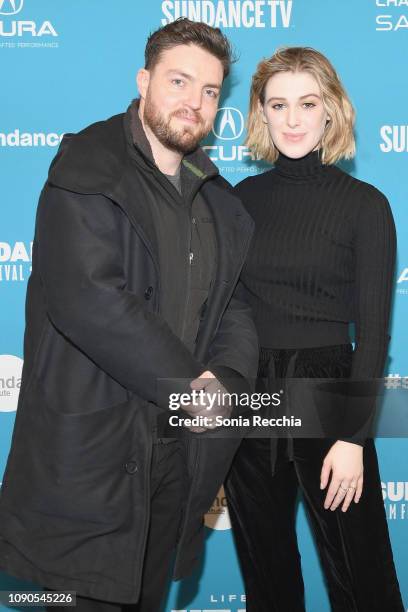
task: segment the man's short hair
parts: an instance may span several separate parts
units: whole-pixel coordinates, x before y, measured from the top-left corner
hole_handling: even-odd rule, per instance
[[[232,48],[229,41],[219,28],[212,27],[202,22],[195,22],[185,18],[180,18],[153,32],[148,38],[145,50],[145,69],[152,70],[159,60],[163,52],[179,45],[195,45],[207,51],[214,56],[219,59],[223,67],[223,73],[224,79],[228,76],[231,64],[234,60],[232,57]]]

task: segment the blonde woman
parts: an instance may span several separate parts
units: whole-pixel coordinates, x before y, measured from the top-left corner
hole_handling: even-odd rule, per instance
[[[262,158],[274,164],[273,170],[246,179],[235,188],[255,222],[255,232],[242,277],[260,338],[259,378],[338,378],[371,380],[382,376],[388,343],[388,326],[395,255],[395,231],[390,207],[384,195],[371,185],[355,179],[335,166],[336,161],[353,157],[355,147],[353,134],[354,110],[333,66],[322,54],[311,48],[296,47],[279,49],[270,59],[261,61],[252,80],[247,144]],[[385,518],[375,446],[372,439],[346,438],[326,438],[245,438],[239,449],[226,484],[231,519],[246,589],[248,612],[304,612],[304,588],[295,529],[295,501],[300,487],[314,533],[333,612],[403,612],[403,607]],[[349,324],[355,325],[355,349],[350,342]]]

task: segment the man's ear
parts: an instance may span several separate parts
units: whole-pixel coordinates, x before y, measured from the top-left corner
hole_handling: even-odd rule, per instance
[[[150,79],[150,71],[146,70],[145,68],[141,68],[138,72],[136,78],[136,80],[140,96],[143,100],[146,96],[146,94],[148,87]]]

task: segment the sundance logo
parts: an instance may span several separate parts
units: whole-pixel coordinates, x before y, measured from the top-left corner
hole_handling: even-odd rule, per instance
[[[382,141],[379,146],[381,151],[385,153],[394,152],[400,153],[403,152],[408,152],[408,125],[383,125],[380,129],[380,134]]]
[[[390,481],[381,483],[383,500],[388,500],[393,502],[400,501],[408,501],[408,482],[400,481]]]
[[[32,241],[27,248],[24,242],[19,241],[12,244],[5,242],[0,242],[0,282],[5,281],[25,281],[31,270],[32,253],[33,243]]]
[[[31,244],[28,250],[23,242],[18,241],[13,244],[15,245],[5,242],[0,242],[0,262],[4,262],[9,261],[14,262],[19,261],[30,262],[32,258],[32,252],[33,242],[29,243]]]
[[[408,502],[408,482],[400,481],[381,482],[383,501],[384,499],[384,505],[387,517],[390,520],[404,519],[408,518],[408,506],[406,502]]]
[[[226,530],[231,529],[231,524],[227,506],[227,500],[225,494],[224,488],[222,486],[212,506],[205,516],[205,525],[210,528],[216,530]]]
[[[0,147],[55,147],[59,146],[64,134],[36,132],[21,132],[18,128],[13,131],[6,133],[0,133]]]
[[[13,355],[0,355],[0,412],[13,412],[17,410],[18,397],[21,384],[21,377],[23,365],[23,360]]]
[[[47,20],[40,23],[30,20],[24,20],[7,19],[10,16],[15,16],[21,12],[24,4],[23,0],[0,0],[0,15],[6,17],[5,19],[0,20],[0,37],[8,39],[12,38],[33,37],[43,37],[45,36],[58,37],[58,34],[51,22]]]
[[[193,21],[202,21],[214,27],[225,28],[290,28],[291,22],[293,0],[219,0],[215,2],[211,0],[189,1],[183,0],[167,0],[162,2],[162,10],[163,14],[162,25],[172,22],[181,17],[187,17]]]

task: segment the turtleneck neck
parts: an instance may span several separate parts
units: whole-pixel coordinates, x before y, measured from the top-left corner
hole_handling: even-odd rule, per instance
[[[290,181],[301,182],[310,180],[319,177],[324,171],[325,167],[322,163],[319,150],[312,151],[303,157],[299,158],[291,158],[281,153],[275,163],[275,172],[281,177]]]

